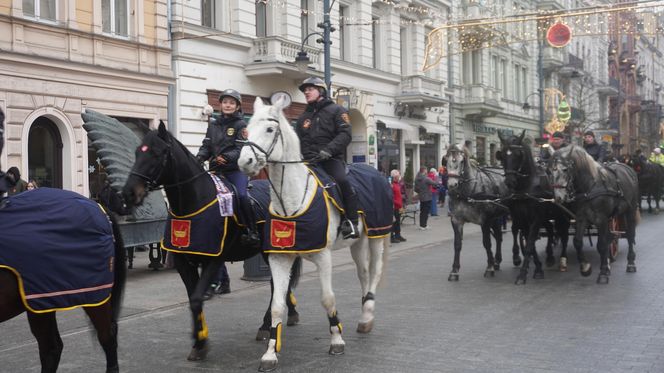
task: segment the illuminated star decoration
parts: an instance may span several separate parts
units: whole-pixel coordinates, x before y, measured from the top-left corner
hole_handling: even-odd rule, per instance
[[[436,28],[428,34],[427,45],[426,45],[424,61],[422,71],[426,71],[432,68],[438,64],[444,55],[443,50],[443,33],[444,29],[440,28]]]

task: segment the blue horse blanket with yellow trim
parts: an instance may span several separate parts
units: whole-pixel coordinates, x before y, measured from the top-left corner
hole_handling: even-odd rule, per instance
[[[161,243],[161,247],[165,250],[180,253],[211,256],[218,256],[223,252],[229,221],[233,217],[227,217],[221,216],[219,205],[219,201],[215,196],[214,200],[197,212],[184,216],[176,216],[170,210],[167,220],[164,236]]]
[[[266,218],[264,230],[263,251],[267,253],[301,253],[299,254],[318,252],[327,246],[329,218],[329,206],[322,187],[317,185],[316,191],[301,212],[291,216],[281,216],[277,214],[270,208]]]
[[[21,296],[27,309],[34,312],[45,312],[101,304],[109,299],[113,282],[114,239],[110,220],[97,203],[74,192],[48,188],[41,188],[15,195],[7,199],[4,207],[0,208],[0,268],[8,268],[18,277]]]

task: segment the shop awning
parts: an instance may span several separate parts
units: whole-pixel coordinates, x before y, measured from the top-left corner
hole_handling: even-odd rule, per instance
[[[402,122],[392,119],[393,120],[387,119],[385,119],[381,117],[376,117],[376,123],[383,123],[387,128],[398,129],[406,130],[410,131],[414,130],[413,126],[409,125],[408,123]]]
[[[421,127],[425,129],[427,133],[443,134],[445,131],[444,132],[444,127],[441,125],[432,124],[428,123],[423,123],[418,125]]]

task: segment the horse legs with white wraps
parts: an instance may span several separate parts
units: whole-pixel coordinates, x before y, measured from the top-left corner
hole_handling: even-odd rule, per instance
[[[363,234],[362,237],[354,241],[351,245],[351,254],[356,265],[357,273],[361,285],[362,297],[362,314],[357,327],[357,332],[362,333],[368,333],[372,330],[375,316],[374,312],[375,308],[375,296],[377,289],[382,277],[385,263],[384,256],[387,252],[386,247],[388,247],[388,238],[380,238],[370,239]]]
[[[635,228],[637,223],[639,211],[635,209],[624,214],[624,219],[626,226],[626,233],[628,244],[628,253],[627,258],[628,262],[626,271],[629,273],[633,273],[637,271],[635,263],[636,254],[634,249],[635,241]]]
[[[573,240],[573,244],[577,253],[577,256],[580,268],[580,272],[582,276],[586,277],[591,275],[592,271],[592,267],[585,257],[583,250],[583,237],[584,233],[587,228],[589,223],[583,218],[577,216],[576,223],[575,231],[575,235]]]
[[[494,259],[494,270],[500,270],[500,265],[502,262],[502,218],[496,218],[491,226],[491,230],[493,238],[496,242],[496,249]]]

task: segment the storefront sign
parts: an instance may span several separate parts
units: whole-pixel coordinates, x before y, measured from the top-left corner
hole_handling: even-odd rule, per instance
[[[491,126],[485,125],[484,123],[478,122],[472,122],[471,121],[474,132],[478,133],[479,134],[496,134],[499,130],[504,135],[513,135],[513,132],[514,133],[512,129],[498,128]]]

